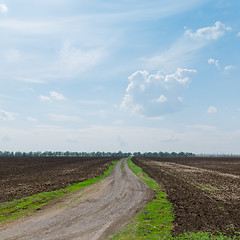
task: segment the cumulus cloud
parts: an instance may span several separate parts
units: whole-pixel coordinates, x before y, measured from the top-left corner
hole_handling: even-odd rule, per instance
[[[15,115],[17,114],[14,113],[5,111],[5,110],[0,109],[0,119],[5,120],[14,120],[15,119]]]
[[[0,12],[4,14],[8,12],[8,7],[4,4],[0,4]]]
[[[209,27],[201,28],[196,31],[197,32],[193,32],[190,29],[186,30],[185,35],[190,37],[191,38],[195,39],[216,40],[222,36],[223,36],[226,31],[231,31],[232,29],[231,27],[227,26],[219,21],[217,21],[213,26]]]
[[[153,118],[161,116],[170,113],[178,111],[183,107],[182,99],[181,96],[190,81],[189,74],[197,72],[194,70],[178,68],[175,73],[168,74],[161,72],[156,73],[158,74],[150,74],[146,71],[137,71],[128,78],[130,82],[128,86],[120,107],[123,111],[138,115],[144,117],[149,118]]]
[[[46,96],[40,95],[39,98],[41,101],[49,101],[56,100],[58,101],[63,100],[65,99],[64,95],[55,91],[52,91],[48,94],[50,94],[50,96]]]
[[[217,108],[213,106],[209,106],[209,107],[207,111],[209,114],[217,113]]]
[[[215,64],[216,67],[219,67],[219,60],[217,59],[209,58],[208,60],[208,64]]]

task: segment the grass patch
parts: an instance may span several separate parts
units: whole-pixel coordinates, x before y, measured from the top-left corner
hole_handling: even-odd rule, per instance
[[[204,185],[202,184],[191,184],[194,186],[204,191],[220,191],[220,189],[216,187],[209,184]]]
[[[123,166],[124,160],[122,160],[121,165],[121,172],[123,172]]]
[[[44,192],[32,195],[32,196],[27,197],[9,202],[6,202],[0,203],[0,223],[2,223],[14,220],[20,218],[29,214],[39,209],[45,205],[66,195],[77,191],[81,189],[97,182],[102,179],[110,173],[117,163],[119,161],[114,161],[107,171],[104,172],[104,174],[97,178],[88,179],[88,180],[78,183],[70,185],[65,188],[49,192]]]

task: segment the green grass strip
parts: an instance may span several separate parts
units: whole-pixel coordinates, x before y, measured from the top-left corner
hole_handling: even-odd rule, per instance
[[[123,172],[123,167],[124,159],[121,163],[121,172]]]
[[[70,185],[65,188],[49,192],[44,192],[32,195],[32,196],[27,197],[9,202],[6,202],[0,203],[0,223],[2,223],[14,220],[20,218],[29,214],[33,212],[47,204],[62,197],[66,195],[77,191],[81,189],[97,182],[102,179],[110,173],[117,163],[119,161],[115,161],[110,165],[108,170],[104,172],[104,174],[97,178],[88,179],[88,180],[75,184]]]
[[[134,218],[130,222],[126,227],[118,233],[113,236],[110,240],[157,240],[163,239],[178,240],[187,240],[185,239],[194,240],[235,240],[239,239],[239,236],[230,237],[223,233],[220,233],[216,236],[211,233],[207,232],[196,232],[185,233],[175,237],[171,236],[172,225],[174,218],[174,212],[172,204],[166,199],[167,195],[157,182],[153,179],[148,176],[143,170],[132,162],[130,157],[128,160],[128,164],[131,170],[151,188],[155,191],[155,199],[146,205],[144,209]]]

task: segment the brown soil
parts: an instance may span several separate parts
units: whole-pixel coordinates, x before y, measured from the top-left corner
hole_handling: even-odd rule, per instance
[[[0,235],[1,240],[17,240],[21,239],[28,240],[80,240],[102,240],[109,239],[113,234],[130,220],[152,198],[152,190],[130,170],[126,161],[117,163],[111,174],[97,183],[83,189],[76,193],[64,197],[56,204],[52,204],[50,208],[47,207],[26,218],[18,220],[14,222],[0,226]]]
[[[93,157],[89,158],[85,157],[0,157],[0,202],[4,202],[32,195],[38,193],[63,188],[73,183],[79,182],[102,175],[104,171],[106,171],[113,161],[119,160],[119,158]]]
[[[240,236],[240,192],[239,188],[240,184],[240,158],[211,158],[187,157],[183,158],[177,157],[166,157],[164,158],[135,158],[132,160],[153,178],[157,180],[165,190],[168,195],[169,201],[173,204],[175,215],[174,227],[172,232],[175,237],[184,232],[196,232],[200,231],[216,233],[221,232],[230,235],[236,235]]]

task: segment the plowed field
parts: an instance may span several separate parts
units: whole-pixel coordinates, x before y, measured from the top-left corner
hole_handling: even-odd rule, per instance
[[[4,202],[32,195],[37,193],[54,190],[66,187],[70,184],[83,181],[91,178],[98,177],[104,173],[112,163],[120,158],[93,157],[89,158],[85,157],[0,157],[0,202]]]
[[[196,232],[200,231],[209,232],[216,234],[218,231],[230,235],[240,235],[240,158],[230,158],[188,157],[183,158],[177,157],[166,157],[164,158],[134,158],[133,162],[138,165],[153,178],[157,180],[165,190],[168,195],[169,201],[173,204],[175,215],[174,227],[172,232],[175,236],[185,232]]]

